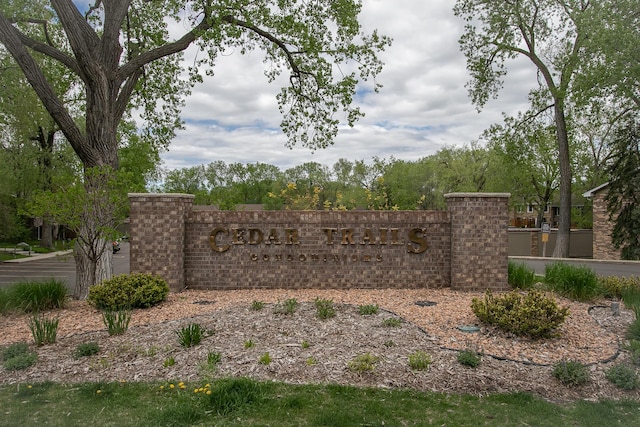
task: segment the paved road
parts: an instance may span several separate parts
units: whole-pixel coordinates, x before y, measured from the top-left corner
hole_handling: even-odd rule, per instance
[[[67,283],[68,287],[71,293],[76,281],[75,260],[70,252],[64,255],[49,257],[37,257],[27,260],[22,259],[17,262],[6,262],[0,263],[0,287],[5,287],[21,281],[44,280],[52,278],[63,280]],[[129,243],[125,242],[120,243],[121,250],[113,256],[113,274],[123,274],[129,272]]]

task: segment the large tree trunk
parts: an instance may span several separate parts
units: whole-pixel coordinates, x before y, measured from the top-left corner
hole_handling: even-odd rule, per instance
[[[41,234],[41,241],[40,243],[43,247],[51,249],[53,248],[53,240],[54,242],[53,234],[54,228],[50,221],[45,218],[43,222]]]
[[[569,145],[567,129],[563,104],[561,100],[555,99],[555,115],[557,134],[560,175],[560,186],[559,190],[560,200],[560,204],[558,230],[556,243],[553,254],[553,258],[567,258],[569,255],[571,212],[572,174],[569,152]]]
[[[74,252],[74,256],[76,264],[76,283],[74,288],[73,297],[80,300],[86,299],[90,287],[95,284],[98,284],[112,276],[112,253],[111,242],[104,239],[99,239],[91,245],[87,245],[78,238]]]

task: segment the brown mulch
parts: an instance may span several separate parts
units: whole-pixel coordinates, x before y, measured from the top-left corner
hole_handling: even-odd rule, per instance
[[[459,292],[446,289],[412,290],[312,290],[188,291],[170,294],[166,302],[147,310],[134,310],[128,332],[120,336],[109,336],[102,322],[101,313],[84,302],[70,300],[66,308],[47,314],[59,318],[58,342],[37,348],[39,362],[24,371],[7,371],[2,368],[1,384],[53,381],[67,383],[90,381],[196,381],[205,376],[247,376],[263,380],[275,380],[293,383],[332,383],[379,387],[397,387],[423,390],[483,395],[487,393],[521,391],[533,393],[553,401],[569,401],[579,399],[640,399],[640,391],[621,391],[606,380],[604,373],[612,364],[629,362],[622,344],[625,330],[634,319],[632,311],[624,310],[615,317],[606,301],[593,305],[557,298],[558,305],[570,307],[570,316],[553,339],[535,341],[515,336],[479,324],[470,307],[472,298],[483,297],[483,293]],[[580,387],[565,387],[551,375],[553,364],[562,360],[575,360],[588,365],[592,381]],[[27,315],[0,316],[0,346],[20,341],[32,342]],[[196,321],[212,333],[200,345],[189,348],[180,347],[175,331]],[[349,362],[367,352],[379,358],[373,373],[357,373],[348,368]],[[466,368],[457,362],[458,352],[470,347],[484,354],[479,368]],[[407,355],[419,350],[431,355],[432,363],[427,371],[413,371],[408,367]],[[313,301],[317,298],[332,299],[337,313],[334,318],[323,320],[317,318]],[[92,357],[73,358],[78,343],[99,342],[100,352]],[[276,314],[274,309],[278,303],[293,297],[302,304],[293,315]],[[204,368],[208,352],[220,352],[223,359],[215,371]],[[363,316],[358,313],[358,305],[377,304],[381,309],[375,316]],[[382,320],[395,316],[402,320],[401,327],[382,327]],[[463,332],[457,328],[464,325],[480,325],[479,333]],[[257,362],[267,351],[273,360],[268,366]],[[251,310],[253,300],[267,303],[262,311]],[[244,348],[247,341],[254,342],[254,347]],[[172,357],[176,364],[166,363]]]

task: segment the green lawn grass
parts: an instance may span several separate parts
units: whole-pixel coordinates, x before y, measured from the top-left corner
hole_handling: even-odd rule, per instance
[[[50,383],[0,386],[0,425],[105,426],[177,426],[181,425],[210,426],[426,426],[434,425],[469,426],[506,426],[519,425],[556,426],[564,425],[601,426],[605,419],[608,425],[640,425],[640,407],[637,402],[624,401],[582,402],[561,405],[553,404],[524,393],[498,394],[485,397],[400,390],[372,389],[333,385],[290,385],[279,383],[265,383],[244,379],[225,379],[210,384],[211,396],[194,390],[204,387],[203,383],[184,384],[182,389],[176,381],[172,389],[169,383],[91,383],[75,385],[62,385]]]

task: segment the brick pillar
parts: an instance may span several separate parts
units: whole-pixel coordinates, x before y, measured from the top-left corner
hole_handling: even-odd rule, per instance
[[[453,193],[444,195],[451,218],[451,288],[455,290],[505,290],[509,288],[507,280],[508,252],[508,227],[509,221],[508,204],[509,194],[501,193]]]
[[[164,278],[173,292],[181,291],[185,287],[184,268],[185,220],[192,208],[194,196],[186,194],[129,194],[130,208],[130,273],[149,273],[158,275]]]

